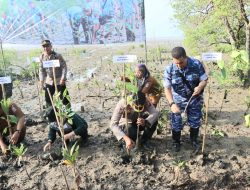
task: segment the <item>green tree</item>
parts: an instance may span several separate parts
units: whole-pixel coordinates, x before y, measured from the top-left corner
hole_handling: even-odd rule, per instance
[[[249,6],[250,2],[249,0],[176,0],[171,3],[176,12],[175,16],[184,32],[185,36],[184,44],[189,50],[191,54],[199,53],[202,51],[217,50],[224,51],[228,51],[245,49],[247,53],[248,60],[247,64],[250,64],[250,24],[248,16],[250,12]],[[245,84],[250,84],[250,68],[249,66],[244,77],[246,79]]]

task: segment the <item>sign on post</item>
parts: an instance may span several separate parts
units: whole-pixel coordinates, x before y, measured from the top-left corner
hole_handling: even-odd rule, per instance
[[[43,68],[57,67],[61,67],[60,66],[59,60],[49,60],[47,61],[43,61]]]
[[[209,52],[205,53],[202,53],[202,60],[205,61],[217,61],[222,60],[222,53],[218,52]]]
[[[115,55],[117,56],[113,56],[113,63],[131,63],[136,61],[137,60],[137,56],[135,55]]]
[[[9,76],[5,77],[0,77],[0,84],[4,84],[11,83],[11,77]]]

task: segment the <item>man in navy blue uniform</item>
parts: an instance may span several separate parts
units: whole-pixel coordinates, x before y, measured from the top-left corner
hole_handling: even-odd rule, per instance
[[[183,123],[182,113],[185,109],[187,105],[186,115],[187,113],[187,122],[190,127],[190,139],[193,145],[195,152],[198,152],[200,146],[197,140],[199,132],[199,128],[201,125],[202,112],[203,100],[203,91],[207,83],[208,78],[202,63],[199,60],[188,57],[183,47],[176,47],[171,51],[173,62],[167,66],[164,72],[164,82],[165,94],[170,106],[171,112],[171,116],[172,138],[173,138],[175,151],[180,151],[180,145],[181,131],[185,123]]]

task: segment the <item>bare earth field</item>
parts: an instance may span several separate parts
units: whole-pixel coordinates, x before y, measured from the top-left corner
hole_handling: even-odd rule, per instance
[[[224,91],[214,82],[210,82],[211,90],[207,134],[205,149],[205,154],[194,155],[189,140],[188,125],[182,133],[182,143],[181,152],[175,153],[172,149],[172,142],[169,123],[167,122],[160,133],[155,133],[150,141],[152,147],[148,149],[142,149],[136,152],[132,152],[130,160],[126,160],[122,157],[125,153],[121,151],[116,140],[109,128],[110,119],[114,108],[119,99],[111,92],[114,87],[114,81],[122,71],[122,65],[112,63],[112,56],[119,54],[135,54],[139,57],[144,57],[144,48],[137,44],[116,45],[78,46],[56,47],[58,52],[62,53],[67,62],[69,70],[69,75],[67,84],[73,107],[89,124],[89,138],[87,142],[81,145],[77,164],[82,180],[80,187],[87,190],[116,189],[143,189],[147,190],[186,189],[194,190],[199,189],[226,189],[239,189],[245,190],[250,189],[250,129],[244,126],[244,114],[246,110],[244,99],[249,91],[236,87],[227,87],[228,95],[219,114]],[[41,189],[56,190],[67,189],[61,170],[60,143],[59,137],[50,152],[49,158],[43,151],[43,147],[46,143],[48,130],[47,123],[41,121],[39,117],[39,106],[38,95],[34,81],[30,80],[22,80],[20,85],[24,98],[22,98],[19,90],[15,87],[13,93],[12,100],[20,106],[30,120],[37,121],[28,125],[26,137],[24,144],[29,148],[23,160],[23,166],[19,168],[15,166],[16,159],[12,157],[7,157],[0,154],[0,189],[7,190]],[[170,60],[169,54],[162,54],[162,63],[153,57],[153,52],[158,45],[169,50],[174,47],[176,43],[164,42],[148,44],[148,57],[149,61],[148,66],[153,76],[161,76],[165,67]],[[70,185],[74,189],[72,170],[66,166],[62,166]],[[158,109],[162,110],[169,109],[164,94]],[[23,48],[19,55],[25,56],[29,48]],[[205,128],[205,124],[201,129],[200,140],[201,144]],[[212,134],[216,130],[223,133],[224,137]],[[80,109],[84,106],[84,111]]]

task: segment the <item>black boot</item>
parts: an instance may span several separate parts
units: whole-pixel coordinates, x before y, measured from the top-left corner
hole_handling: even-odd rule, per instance
[[[172,135],[173,141],[174,139],[173,145],[175,152],[179,152],[180,150],[180,143],[181,131],[177,132],[173,130],[172,131]]]
[[[190,139],[194,149],[194,153],[197,154],[200,148],[200,147],[199,143],[197,139],[198,139],[199,129],[200,128],[190,128]]]

